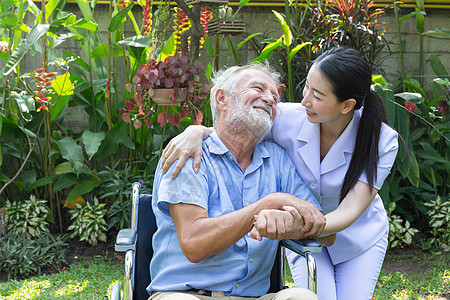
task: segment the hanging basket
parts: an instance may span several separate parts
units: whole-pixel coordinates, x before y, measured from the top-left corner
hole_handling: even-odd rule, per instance
[[[208,33],[212,35],[225,34],[234,35],[238,35],[244,33],[246,29],[246,26],[244,20],[238,19],[214,19],[209,22],[208,27]]]
[[[154,89],[152,90],[152,94],[149,90],[149,94],[153,102],[157,103],[159,105],[165,106],[174,105],[178,105],[180,104],[186,99],[187,95],[187,88],[179,88],[177,89]],[[171,98],[171,92],[175,97],[174,102]]]
[[[204,5],[208,5],[212,6],[217,5],[217,6],[224,5],[228,5],[229,1],[227,0],[188,0],[184,2],[188,5],[200,4],[199,3],[203,6]]]

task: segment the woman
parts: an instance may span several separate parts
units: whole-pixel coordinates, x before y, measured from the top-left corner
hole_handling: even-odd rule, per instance
[[[318,294],[321,299],[328,300],[338,299],[347,300],[371,299],[386,252],[388,241],[388,219],[381,199],[377,193],[392,168],[398,149],[398,134],[388,126],[384,106],[378,95],[370,89],[371,81],[371,70],[364,58],[357,50],[345,48],[334,48],[325,52],[315,60],[308,74],[301,104],[295,103],[278,103],[277,114],[269,137],[284,148],[290,155],[302,179],[309,187],[318,200],[326,214],[326,224],[322,237],[337,232],[335,245],[324,247],[321,254],[315,256],[318,269]],[[306,286],[304,259],[291,252],[288,257],[295,284],[302,287]],[[170,165],[176,158],[172,151],[195,152],[197,159],[202,155],[197,149],[186,150],[183,137],[177,137],[164,153],[164,159]],[[207,134],[209,129],[198,127],[189,129],[192,137]],[[176,166],[178,170],[188,157],[182,157]],[[194,143],[199,143],[197,137]]]

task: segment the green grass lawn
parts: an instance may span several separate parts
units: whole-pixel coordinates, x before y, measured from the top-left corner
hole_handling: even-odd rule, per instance
[[[104,295],[109,295],[113,284],[116,283],[123,278],[123,263],[113,265],[110,260],[102,258],[95,258],[87,260],[81,260],[72,264],[70,268],[56,274],[39,276],[20,281],[12,281],[0,283],[0,299],[10,300],[11,299],[102,299]]]
[[[72,264],[71,267],[57,274],[35,277],[25,280],[0,283],[0,299],[102,299],[104,295],[109,295],[112,285],[122,279],[123,273],[123,263],[112,264],[110,260],[102,258],[95,258],[87,260],[81,260]],[[431,255],[424,261],[418,258],[417,264],[426,265],[425,272],[415,275],[409,275],[405,273],[396,272],[388,274],[383,269],[374,294],[374,300],[393,299],[449,299],[450,293],[450,254]]]
[[[419,274],[410,274],[399,272],[392,272],[388,274],[385,270],[382,270],[378,280],[373,299],[375,300],[394,299],[412,299],[416,300],[423,299],[450,299],[450,252],[438,252],[424,256],[418,256],[416,255],[411,257],[411,264],[419,270],[423,271]],[[403,261],[400,255],[397,259]],[[396,258],[391,256],[391,259],[395,261]]]

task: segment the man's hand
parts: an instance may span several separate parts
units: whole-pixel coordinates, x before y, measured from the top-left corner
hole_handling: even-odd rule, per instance
[[[283,210],[262,210],[255,218],[254,225],[250,233],[251,237],[258,240],[262,240],[262,237],[266,237],[272,240],[281,240],[286,238],[293,239],[300,239],[306,237],[302,235],[301,230],[304,225],[303,218],[294,207],[284,205]]]

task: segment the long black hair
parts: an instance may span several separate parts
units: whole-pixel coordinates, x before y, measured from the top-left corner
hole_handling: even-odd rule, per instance
[[[356,104],[354,110],[364,107],[356,137],[355,145],[351,161],[344,180],[340,195],[340,202],[342,201],[358,180],[362,172],[365,171],[369,186],[371,191],[377,178],[377,166],[379,158],[378,148],[382,123],[388,124],[385,108],[381,99],[377,93],[371,90],[371,80],[372,71],[369,65],[361,53],[354,49],[341,47],[329,49],[319,56],[314,62],[324,76],[328,79],[339,102],[343,102],[348,99],[352,98],[356,100]]]

